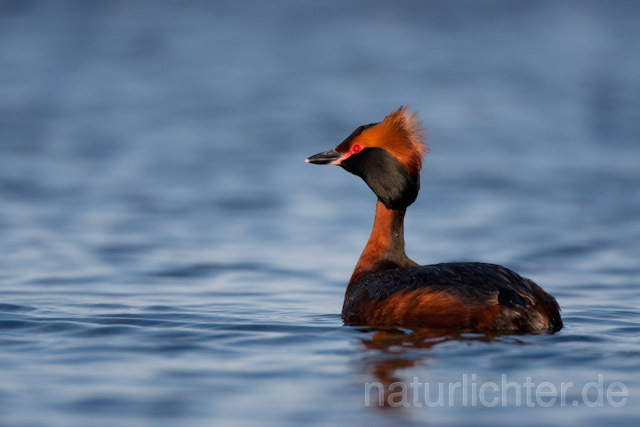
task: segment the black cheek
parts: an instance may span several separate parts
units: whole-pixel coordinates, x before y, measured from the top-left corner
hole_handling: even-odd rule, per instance
[[[342,167],[346,170],[359,176],[363,179],[386,207],[394,210],[405,208],[414,202],[419,190],[419,176],[409,174],[391,154],[381,148],[367,148],[360,153],[349,158],[342,162]]]

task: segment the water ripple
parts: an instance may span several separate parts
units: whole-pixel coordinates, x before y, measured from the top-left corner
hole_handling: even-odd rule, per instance
[[[268,425],[502,425],[507,420],[527,425],[638,425],[640,382],[640,262],[640,174],[639,3],[586,0],[562,2],[322,2],[106,2],[36,1],[0,2],[0,194],[0,424],[13,426]],[[420,112],[429,136],[430,150],[421,174],[421,194],[406,213],[407,254],[425,262],[464,260],[498,262],[538,280],[562,305],[565,328],[555,335],[490,336],[479,334],[438,335],[427,331],[343,326],[340,315],[345,286],[371,229],[375,199],[365,184],[338,168],[311,167],[303,162],[308,155],[335,146],[359,125],[379,120],[402,103]],[[486,381],[525,383],[575,384],[566,406],[518,405],[511,400],[492,407],[461,404],[402,408],[365,406],[365,385],[421,382],[432,386],[462,383],[464,374],[480,388]],[[586,406],[581,387],[602,375],[603,387],[619,380],[629,389],[625,406]]]

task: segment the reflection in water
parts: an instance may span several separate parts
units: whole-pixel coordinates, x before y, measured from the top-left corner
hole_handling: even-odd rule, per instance
[[[496,339],[496,335],[490,334],[453,333],[447,331],[420,328],[410,331],[398,329],[378,330],[368,339],[360,339],[366,350],[363,360],[366,374],[374,378],[380,385],[365,388],[365,406],[371,406],[379,408],[403,408],[402,403],[412,401],[408,395],[407,381],[399,376],[398,371],[413,367],[429,358],[428,350],[437,345],[453,341],[474,341],[491,342]],[[442,398],[441,393],[435,398]]]

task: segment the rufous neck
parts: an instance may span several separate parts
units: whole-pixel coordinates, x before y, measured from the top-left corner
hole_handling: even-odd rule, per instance
[[[404,236],[404,218],[406,209],[404,208],[397,210],[387,208],[383,203],[377,200],[376,211],[373,228],[368,241],[360,257],[350,280],[350,284],[358,280],[371,273],[388,269],[402,267],[415,266],[418,265],[407,257],[404,250],[405,245]]]

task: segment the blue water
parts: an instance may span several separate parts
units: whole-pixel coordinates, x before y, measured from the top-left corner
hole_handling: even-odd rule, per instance
[[[516,420],[521,425],[637,425],[640,421],[640,137],[640,4],[620,1],[454,2],[283,2],[129,2],[4,1],[0,7],[0,426],[160,425],[441,424],[493,425]],[[336,145],[357,126],[378,121],[402,103],[421,113],[432,148],[424,164],[421,195],[406,215],[407,254],[422,263],[468,260],[501,263],[533,279],[559,299],[566,328],[554,335],[495,337],[474,335],[434,337],[407,330],[381,331],[343,326],[339,315],[346,283],[371,229],[375,199],[364,183],[339,168],[306,165],[303,158]],[[526,380],[560,389],[562,383],[573,383],[564,403],[539,395],[517,403],[514,394],[494,407],[457,398],[440,406],[393,407],[392,383],[446,384],[464,381],[501,384],[503,376],[524,388]],[[623,406],[613,405],[588,384],[601,379],[604,390],[619,381],[628,391]],[[365,388],[375,382],[385,387],[384,406],[367,405]]]

